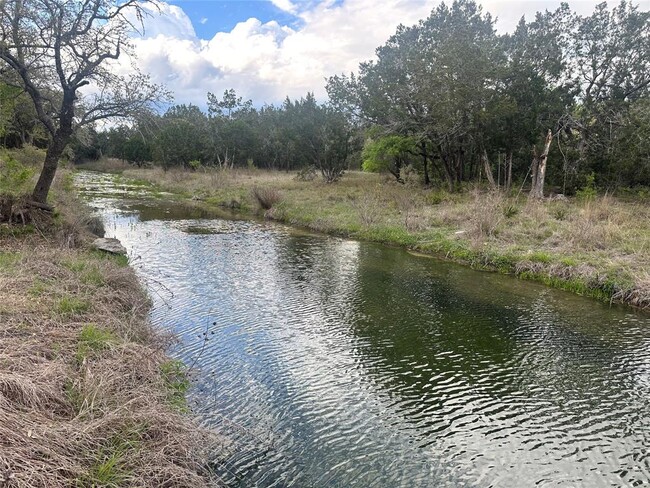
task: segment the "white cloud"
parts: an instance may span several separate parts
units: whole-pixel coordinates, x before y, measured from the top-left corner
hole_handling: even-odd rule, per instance
[[[141,71],[151,73],[155,81],[164,83],[175,92],[177,102],[205,105],[207,91],[219,94],[234,87],[241,96],[252,99],[257,104],[279,102],[287,95],[293,98],[305,95],[307,91],[314,91],[319,98],[325,98],[325,78],[338,73],[355,71],[361,61],[372,58],[376,47],[383,44],[400,23],[410,25],[427,16],[438,0],[344,0],[338,3],[333,0],[322,0],[300,4],[285,0],[271,0],[277,7],[298,16],[302,22],[300,27],[283,26],[274,21],[263,23],[253,17],[238,24],[229,32],[219,32],[212,39],[204,40],[197,37],[190,20],[180,7],[160,2],[161,15],[154,15],[146,20],[146,37],[134,41]],[[512,29],[523,14],[532,19],[535,11],[559,7],[559,1],[537,0],[522,2],[499,0],[486,0],[483,8],[499,18],[498,29],[503,31]],[[598,1],[584,0],[571,5],[580,13],[589,13]]]
[[[183,39],[192,39],[196,37],[195,31],[191,21],[180,7],[161,2],[155,4],[151,3],[144,3],[140,5],[146,11],[144,22],[145,30],[144,35],[148,38],[156,37],[162,35],[172,38]],[[138,25],[137,19],[133,24]]]
[[[200,23],[203,25],[207,23],[209,19],[207,17],[203,17],[200,19]]]
[[[291,13],[296,13],[297,9],[296,5],[289,0],[271,0],[271,3],[281,10]]]

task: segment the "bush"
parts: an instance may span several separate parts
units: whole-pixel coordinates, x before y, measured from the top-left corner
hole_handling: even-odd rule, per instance
[[[316,178],[317,174],[315,166],[307,166],[299,171],[296,176],[295,179],[299,181],[312,181]]]
[[[519,209],[516,205],[512,203],[509,203],[504,206],[503,210],[503,214],[506,219],[507,219],[511,218],[515,216],[519,213]]]
[[[411,165],[407,165],[402,167],[400,171],[400,178],[403,183],[408,186],[415,187],[420,185],[421,181],[420,176],[415,168]]]
[[[589,202],[593,200],[597,195],[597,191],[595,185],[595,175],[596,174],[592,173],[586,177],[586,183],[584,187],[576,192],[576,196],[579,201],[584,202]]]
[[[271,188],[267,188],[253,187],[252,192],[251,190],[253,196],[259,205],[262,209],[267,210],[271,209],[274,205],[280,202],[282,198],[280,193],[275,189]]]
[[[31,167],[39,167],[43,164],[45,157],[46,151],[30,145],[25,145],[22,149],[12,150],[11,153],[11,157],[19,163],[26,166]]]
[[[31,180],[34,175],[34,171],[30,168],[11,157],[7,157],[4,161],[0,160],[0,194],[16,196],[23,194],[28,193],[31,188]]]

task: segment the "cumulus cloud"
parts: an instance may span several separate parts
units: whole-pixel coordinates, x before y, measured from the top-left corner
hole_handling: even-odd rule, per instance
[[[256,104],[280,102],[287,95],[295,99],[311,91],[319,98],[325,98],[325,78],[338,73],[356,71],[359,62],[372,58],[376,47],[384,43],[400,23],[410,25],[427,16],[439,2],[435,0],[317,0],[295,4],[290,0],[271,0],[275,6],[298,17],[299,27],[284,26],[274,21],[264,23],[254,17],[237,24],[230,32],[217,32],[212,39],[198,39],[189,18],[180,7],[160,2],[160,15],[152,11],[145,23],[145,37],[133,40],[141,71],[150,73],[155,81],[166,84],[175,94],[177,103],[193,103],[204,106],[208,91],[219,94],[234,87],[241,96],[252,99]],[[523,2],[487,0],[484,8],[500,19],[498,26],[501,31],[513,28],[523,13],[534,15],[534,11],[558,7],[559,2],[539,0]],[[578,3],[578,11],[589,12],[597,2],[584,0]]]
[[[281,10],[291,13],[296,13],[297,9],[296,5],[289,0],[271,0],[271,3]]]

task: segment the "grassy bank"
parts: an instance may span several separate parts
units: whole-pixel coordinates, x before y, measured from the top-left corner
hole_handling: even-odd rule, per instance
[[[211,435],[198,429],[185,412],[184,395],[188,382],[184,366],[168,357],[165,352],[171,339],[153,330],[147,318],[150,302],[125,258],[113,256],[89,249],[88,219],[67,187],[65,175],[59,175],[54,192],[54,202],[59,213],[53,218],[44,214],[29,226],[0,224],[0,420],[0,487],[80,487],[155,486],[186,487],[207,486],[209,477],[204,467],[208,448],[215,441]]]
[[[417,186],[402,185],[380,175],[351,172],[336,184],[325,184],[318,178],[311,181],[298,181],[294,174],[253,170],[215,171],[196,171],[148,169],[130,169],[122,172],[124,177],[152,184],[157,189],[175,193],[178,197],[206,205],[236,208],[243,212],[264,213],[266,217],[321,232],[398,245],[482,269],[503,272],[602,300],[623,302],[642,308],[650,307],[650,207],[642,194],[626,199],[596,195],[588,190],[577,198],[529,202],[525,195],[494,193],[476,188],[452,194],[440,189],[423,189]]]

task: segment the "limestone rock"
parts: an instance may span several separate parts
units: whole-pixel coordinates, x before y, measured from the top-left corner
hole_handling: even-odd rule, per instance
[[[98,238],[93,241],[93,247],[100,250],[115,254],[126,255],[127,253],[126,249],[122,245],[118,239],[112,238]]]

